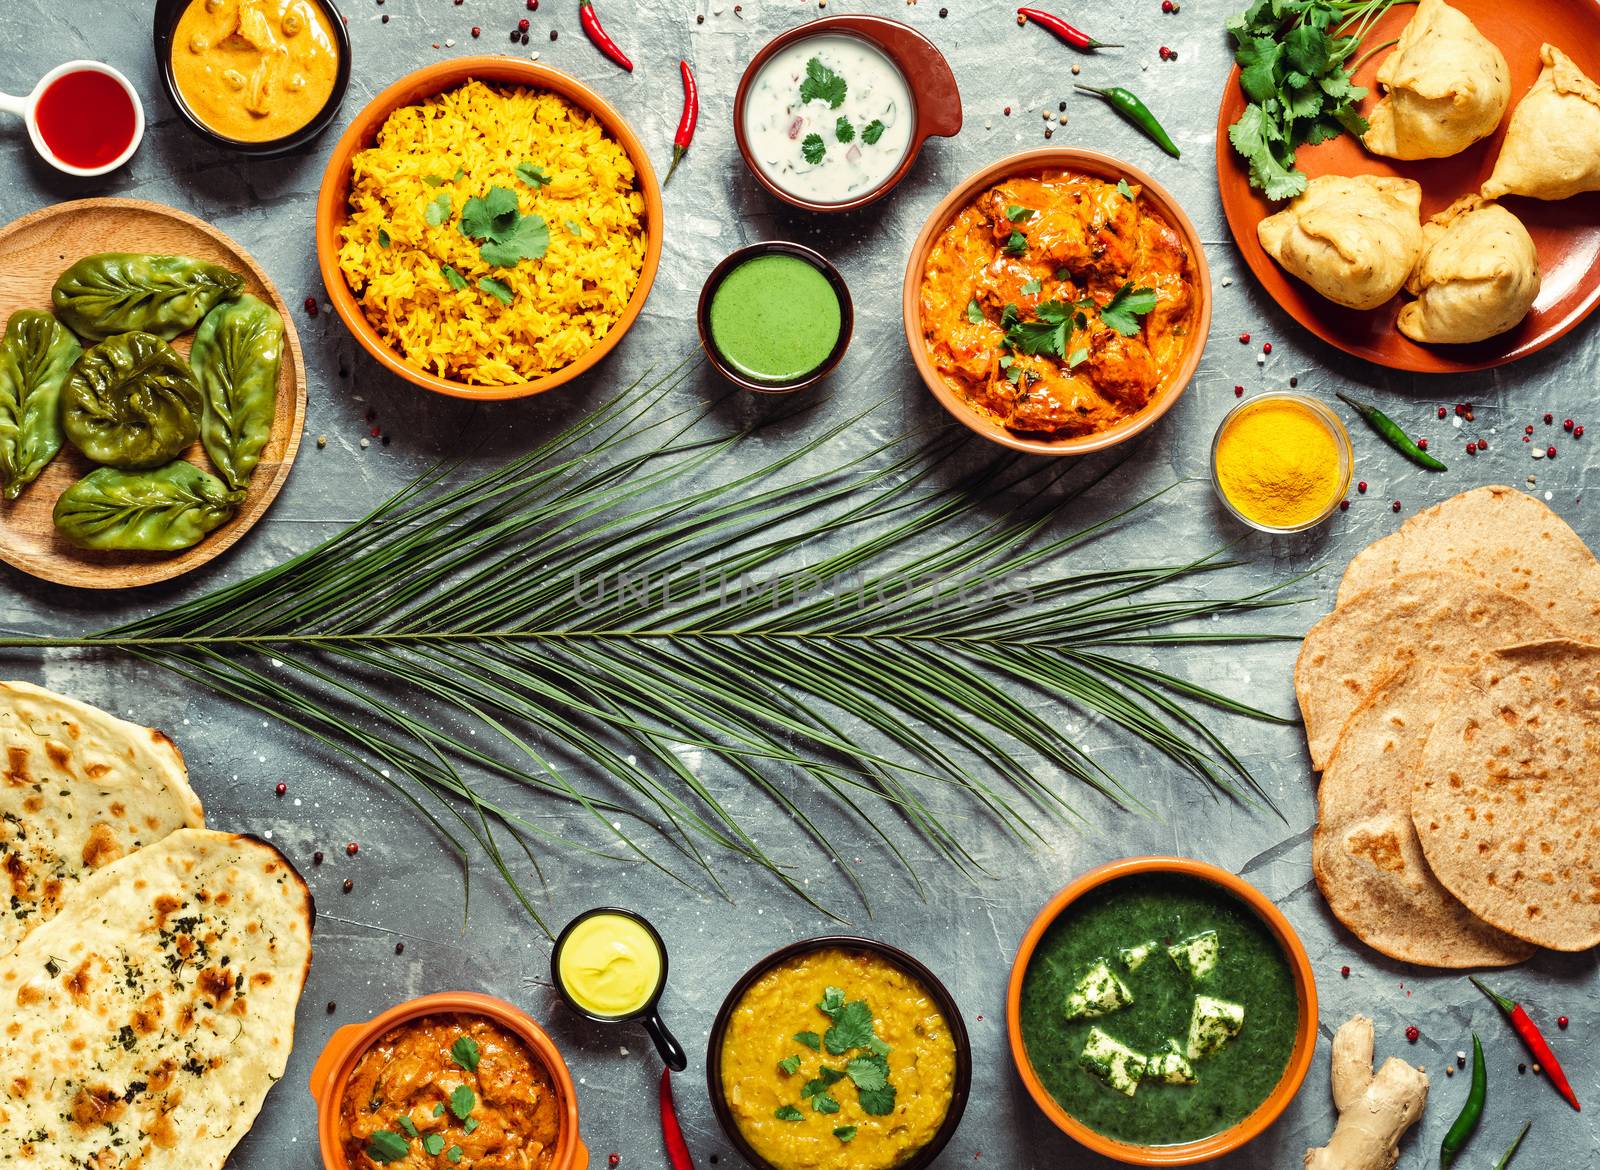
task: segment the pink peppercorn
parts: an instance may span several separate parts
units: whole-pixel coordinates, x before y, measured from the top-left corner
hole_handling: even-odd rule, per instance
[[[1265,354],[1271,354],[1273,349],[1272,342],[1267,342],[1263,344],[1262,351]]]
[[[1349,978],[1351,971],[1350,967],[1347,965],[1341,967],[1340,973],[1342,978]]]
[[[1360,481],[1357,486],[1359,493],[1365,494],[1368,486],[1366,481]]]
[[[613,1152],[608,1157],[607,1161],[609,1167],[617,1167],[620,1163],[620,1153]]]
[[[1570,432],[1574,429],[1574,421],[1569,418],[1563,420],[1563,429]]]
[[[1563,1015],[1557,1018],[1557,1025],[1559,1029],[1566,1030],[1569,1025],[1569,1021],[1568,1017]]]
[[[1553,421],[1553,414],[1547,411],[1543,416],[1543,420],[1546,425],[1550,425]]]
[[[275,787],[275,792],[278,797],[283,797],[287,791],[287,787],[286,783],[280,782]]]
[[[519,31],[527,31],[530,27],[530,21],[526,18],[521,18],[518,23],[518,27]]]
[[[1250,341],[1250,335],[1247,331],[1239,335],[1239,340],[1241,344],[1248,344]]]
[[[1443,419],[1447,417],[1447,411],[1444,406],[1440,406],[1437,410],[1437,416],[1439,419]]]
[[[354,856],[359,853],[359,844],[353,841],[347,844],[346,849],[347,855]]]
[[[478,26],[473,26],[470,31],[473,38],[479,38],[481,35],[481,28]]]
[[[1340,506],[1340,511],[1348,511],[1350,504],[1350,500],[1346,499],[1341,501]]]
[[[309,316],[314,317],[318,315],[319,308],[315,297],[307,296],[304,301],[304,309]]]
[[[1580,438],[1584,432],[1584,427],[1581,425],[1576,425],[1573,431],[1573,438]]]
[[[1557,456],[1557,451],[1556,447],[1552,445],[1547,448],[1546,452],[1547,458],[1553,459]]]
[[[1163,13],[1167,13],[1169,14],[1173,12],[1173,0],[1162,0],[1161,9]]]
[[[1465,449],[1468,454],[1475,454],[1478,449],[1476,442],[1469,441],[1466,445]]]
[[[1420,1039],[1420,1030],[1414,1025],[1406,1027],[1405,1034],[1407,1041],[1414,1044]]]
[[[1428,448],[1428,440],[1425,438],[1419,438],[1417,441],[1418,450],[1426,451]]]
[[[1392,503],[1392,511],[1398,513],[1401,509],[1402,506],[1400,500],[1394,500]]]
[[[1480,452],[1488,450],[1488,445],[1486,440],[1479,438],[1477,441],[1477,445]]]
[[[1242,398],[1244,391],[1243,385],[1236,385],[1234,389],[1236,398]]]
[[[539,3],[539,0],[527,0],[526,6],[528,11],[537,11]]]

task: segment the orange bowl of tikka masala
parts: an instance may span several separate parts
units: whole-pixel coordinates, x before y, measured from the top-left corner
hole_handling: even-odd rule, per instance
[[[525,1014],[506,1002],[475,993],[449,992],[405,1002],[367,1022],[338,1029],[330,1039],[313,1069],[309,1087],[318,1104],[318,1138],[326,1170],[415,1170],[443,1166],[458,1170],[586,1170],[589,1155],[579,1136],[576,1098],[570,1074],[549,1036]]]
[[[943,201],[927,221],[912,251],[903,289],[907,336],[916,366],[933,394],[958,420],[998,444],[1033,453],[1070,456],[1104,449],[1142,432],[1167,411],[1193,376],[1209,331],[1211,299],[1208,267],[1195,228],[1169,194],[1144,173],[1103,153],[1071,148],[1034,150],[1008,157],[972,175]]]

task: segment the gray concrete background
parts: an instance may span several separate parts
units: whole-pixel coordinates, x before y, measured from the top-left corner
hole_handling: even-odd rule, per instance
[[[92,193],[144,197],[198,213],[258,257],[292,305],[321,292],[313,251],[313,197],[335,135],[373,94],[408,70],[456,54],[508,51],[507,29],[530,16],[533,53],[595,86],[630,116],[658,163],[667,160],[679,108],[678,57],[696,66],[705,99],[699,136],[669,195],[663,267],[642,321],[607,363],[580,383],[532,403],[479,407],[424,395],[363,358],[333,315],[297,319],[307,356],[310,408],[299,464],[269,518],[231,553],[176,585],[117,596],[58,591],[7,570],[3,625],[22,631],[79,631],[147,612],[280,561],[356,517],[437,457],[479,443],[484,467],[527,448],[559,422],[657,363],[694,351],[693,306],[705,273],[732,247],[764,237],[796,238],[829,252],[851,282],[858,335],[815,420],[753,441],[740,460],[782,448],[793,434],[881,399],[879,410],[830,458],[940,417],[906,359],[898,301],[906,253],[922,221],[944,192],[980,164],[1044,142],[1042,112],[1067,99],[1070,120],[1052,142],[1100,146],[1152,172],[1182,200],[1205,241],[1217,291],[1210,349],[1191,389],[1096,497],[1095,509],[1193,476],[1119,536],[1084,553],[1086,565],[1193,556],[1239,538],[1204,484],[1209,437],[1240,383],[1252,392],[1288,384],[1327,398],[1344,386],[1369,393],[1446,455],[1450,473],[1418,472],[1353,425],[1360,475],[1372,490],[1321,532],[1291,540],[1244,539],[1244,582],[1263,585],[1312,570],[1297,592],[1312,601],[1256,624],[1298,634],[1326,608],[1343,562],[1415,510],[1477,483],[1527,481],[1594,545],[1600,532],[1586,489],[1600,468],[1590,443],[1557,438],[1559,460],[1531,462],[1519,432],[1547,411],[1589,422],[1600,378],[1600,335],[1592,323],[1512,369],[1438,381],[1373,368],[1316,343],[1261,294],[1237,258],[1216,197],[1212,130],[1229,60],[1221,23],[1234,4],[1192,0],[1165,16],[1158,1],[1071,8],[1070,18],[1130,49],[1082,59],[1038,30],[1015,28],[1010,5],[962,0],[863,0],[826,9],[896,16],[929,34],[950,57],[963,94],[967,126],[956,141],[933,140],[900,190],[872,210],[830,221],[791,214],[760,193],[732,147],[730,101],[742,65],[769,36],[819,13],[814,4],[773,0],[602,0],[605,20],[639,64],[631,78],[610,67],[583,38],[571,0],[546,0],[530,15],[519,0],[344,0],[356,58],[339,124],[304,153],[253,164],[203,144],[179,123],[160,92],[150,44],[150,2],[13,0],[0,6],[0,89],[25,93],[45,70],[69,56],[104,58],[135,78],[151,127],[132,165],[102,182],[72,183],[37,163],[17,122],[0,127],[0,220]],[[962,1005],[977,1059],[971,1105],[940,1166],[1103,1166],[1055,1131],[1028,1101],[1007,1056],[1002,998],[1012,952],[1037,906],[1075,874],[1117,856],[1157,851],[1195,855],[1244,874],[1276,900],[1305,939],[1320,983],[1324,1040],[1303,1091],[1279,1123],[1226,1166],[1284,1170],[1331,1131],[1326,1037],[1353,1011],[1377,1018],[1380,1049],[1428,1067],[1434,1097],[1401,1162],[1429,1166],[1467,1087],[1442,1071],[1476,1028],[1489,1051],[1492,1106],[1463,1166],[1487,1170],[1528,1116],[1536,1121],[1519,1167],[1600,1165],[1596,956],[1543,956],[1495,980],[1544,1020],[1588,1111],[1574,1116],[1545,1084],[1516,1072],[1522,1053],[1492,1008],[1459,976],[1418,972],[1370,953],[1332,921],[1310,877],[1313,782],[1297,728],[1221,721],[1282,815],[1221,799],[1098,727],[1069,714],[1088,745],[1158,811],[1138,817],[1061,782],[1085,824],[1047,826],[1048,845],[1027,850],[975,818],[962,831],[993,877],[963,878],[900,834],[928,891],[924,900],[863,836],[859,872],[877,896],[870,916],[773,813],[707,769],[712,781],[856,929],[913,949],[944,978]],[[5,669],[170,731],[183,748],[214,825],[270,835],[302,868],[319,898],[316,954],[287,1074],[231,1162],[241,1170],[309,1170],[319,1164],[306,1076],[330,1031],[418,993],[466,986],[514,999],[552,1030],[579,1082],[583,1135],[599,1166],[615,1151],[625,1166],[664,1165],[653,1095],[658,1066],[642,1032],[586,1026],[562,1009],[547,986],[548,943],[483,865],[475,865],[470,918],[463,922],[460,878],[443,846],[390,794],[319,758],[297,737],[123,661],[9,660]],[[635,905],[659,923],[674,959],[665,1009],[694,1061],[677,1089],[685,1129],[698,1163],[739,1163],[711,1118],[700,1071],[706,1030],[727,989],[748,964],[775,946],[834,927],[755,871],[727,870],[733,902],[665,882],[642,867],[555,855],[545,859],[541,906],[554,924],[599,901]],[[1169,654],[1164,666],[1287,714],[1292,642],[1237,651]],[[1185,151],[1173,162],[1092,99],[1070,97],[1074,62],[1087,83],[1127,84],[1145,94]],[[1470,460],[1437,404],[1472,400],[1491,452]],[[361,448],[370,410],[392,443]],[[527,803],[528,814],[561,827],[571,812]],[[686,402],[720,392],[703,374],[681,392]],[[338,847],[354,838],[364,847],[353,861]],[[1259,341],[1275,350],[1258,368]]]

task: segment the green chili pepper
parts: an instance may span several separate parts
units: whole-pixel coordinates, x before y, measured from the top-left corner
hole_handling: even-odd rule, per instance
[[[1449,1170],[1480,1122],[1486,1103],[1487,1078],[1480,1038],[1473,1032],[1473,1044],[1471,1084],[1468,1096],[1457,1118],[1448,1131],[1442,1142],[1440,1154],[1440,1170]]]
[[[1516,1139],[1500,1160],[1495,1165],[1493,1170],[1506,1170],[1528,1132],[1531,1127],[1531,1120],[1525,1123]]]
[[[1181,157],[1179,149],[1154,115],[1137,95],[1122,87],[1099,88],[1076,84],[1076,89],[1099,96],[1128,121],[1134,125],[1172,157],[1177,158]]]
[[[1434,471],[1447,471],[1446,465],[1425,451],[1409,438],[1400,426],[1375,406],[1352,398],[1341,392],[1336,392],[1337,396],[1348,405],[1382,438],[1398,451],[1422,467]]]

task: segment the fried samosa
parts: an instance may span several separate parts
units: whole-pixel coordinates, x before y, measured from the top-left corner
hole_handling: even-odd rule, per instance
[[[1421,255],[1423,242],[1420,218],[1421,188],[1414,180],[1366,175],[1349,177],[1329,175],[1310,179],[1306,191],[1285,209],[1258,224],[1258,237],[1264,249],[1286,270],[1330,300],[1353,309],[1368,310],[1386,303],[1401,290]]]
[[[1492,133],[1498,126],[1510,101],[1510,72],[1504,56],[1463,13],[1440,0],[1422,0],[1394,50],[1379,67],[1376,80],[1386,93],[1369,114],[1369,127],[1362,140],[1369,151],[1382,156],[1406,160],[1449,157]]]
[[[1397,324],[1401,332],[1415,341],[1433,344],[1459,344],[1476,342],[1509,331],[1525,318],[1541,290],[1536,246],[1520,219],[1497,204],[1489,203],[1476,195],[1467,195],[1423,225],[1424,246],[1422,258],[1407,287],[1418,299],[1402,308]]]
[[[1493,172],[1481,191],[1486,199],[1512,194],[1547,200],[1562,200],[1583,192],[1600,190],[1600,87],[1558,48],[1546,42],[1539,53],[1544,66],[1541,75],[1515,108]]]

